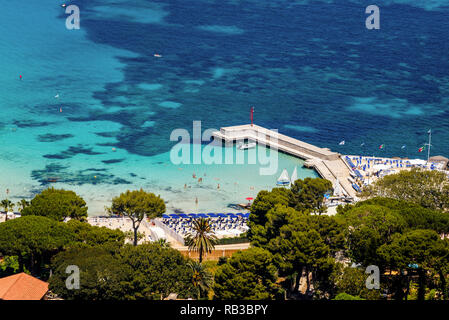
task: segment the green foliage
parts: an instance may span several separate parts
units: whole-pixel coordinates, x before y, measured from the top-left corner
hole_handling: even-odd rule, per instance
[[[358,296],[354,296],[346,293],[341,293],[337,295],[334,300],[366,300]]]
[[[127,245],[120,251],[120,258],[123,263],[130,266],[133,270],[133,291],[129,294],[131,299],[159,299],[167,297],[171,293],[177,293],[179,298],[184,298],[195,297],[195,291],[191,286],[192,272],[188,265],[188,260],[179,251],[169,248],[163,248],[156,244],[144,244],[136,247]]]
[[[195,261],[188,262],[188,266],[192,269],[192,283],[195,290],[197,290],[197,298],[200,299],[203,294],[207,293],[210,289],[213,283],[213,276],[206,268],[203,264]]]
[[[14,205],[10,200],[6,199],[2,200],[1,199],[0,206],[0,207],[4,209],[5,212],[9,212],[13,210],[14,206]]]
[[[380,265],[380,260],[377,254],[377,249],[385,243],[388,243],[396,232],[402,232],[405,228],[406,223],[400,214],[382,206],[366,204],[362,204],[354,207],[342,215],[338,214],[339,218],[343,218],[347,226],[348,252],[351,258],[365,266],[373,264]]]
[[[441,270],[441,267],[447,265],[449,261],[449,246],[447,240],[441,240],[438,234],[432,230],[413,230],[406,233],[394,235],[391,243],[386,243],[378,249],[379,254],[392,269],[406,270],[405,269],[411,270],[410,265],[414,264],[418,265],[417,271],[419,278],[418,300],[425,300],[426,281],[428,272],[434,269]]]
[[[290,190],[283,188],[273,188],[272,191],[260,191],[257,196],[250,208],[251,213],[249,219],[250,223],[257,225],[264,225],[267,221],[266,215],[271,209],[277,205],[288,206],[292,195]]]
[[[19,264],[18,257],[16,256],[5,256],[4,258],[3,256],[3,261],[0,261],[0,277],[4,277],[17,273],[19,270]]]
[[[101,227],[93,226],[86,222],[82,222],[77,220],[71,220],[66,223],[68,228],[75,236],[74,242],[81,246],[95,246],[107,244],[112,244],[116,245],[120,247],[124,244],[125,234],[121,231],[117,229],[113,230],[105,227]]]
[[[293,207],[297,210],[302,212],[306,211],[321,214],[327,210],[323,202],[324,196],[327,192],[332,192],[333,190],[331,182],[325,179],[317,178],[307,178],[303,180],[300,179],[295,181],[291,188],[292,196],[291,202]]]
[[[50,280],[50,289],[64,299],[75,300],[156,300],[165,298],[171,293],[177,293],[179,298],[195,297],[196,291],[193,287],[192,280],[192,270],[188,265],[188,260],[177,251],[173,249],[163,248],[156,244],[145,244],[137,246],[127,245],[119,249],[115,248],[111,250],[104,247],[82,248],[73,248],[59,254],[53,258],[54,274]],[[77,265],[80,270],[80,290],[67,290],[65,284],[67,276],[65,272],[68,265]]]
[[[66,190],[50,188],[43,191],[32,199],[30,205],[23,208],[22,213],[23,216],[30,216],[30,215],[47,217],[57,221],[62,221],[66,218],[81,220],[85,220],[87,216],[87,211],[88,209],[84,200],[74,192]]]
[[[412,202],[426,208],[441,210],[449,210],[449,180],[444,172],[424,170],[415,168],[409,171],[403,170],[396,174],[388,175],[378,180],[371,186],[365,189],[363,195],[365,197],[374,197],[376,196],[385,197]]]
[[[93,301],[102,300],[123,300],[132,289],[132,268],[122,262],[109,251],[103,248],[96,247],[90,248],[73,248],[60,253],[54,257],[52,264],[54,272],[52,277],[49,280],[50,290],[64,299]],[[80,271],[80,288],[71,290],[66,288],[66,280],[68,276],[66,269],[69,265],[74,265],[78,267]]]
[[[30,204],[30,202],[24,199],[21,199],[20,201],[16,203],[16,205],[18,208],[19,212],[22,212],[24,208],[28,207]]]
[[[243,233],[239,235],[240,236],[229,238],[222,238],[217,240],[217,245],[221,245],[234,244],[246,243],[250,242],[250,241],[246,233]]]
[[[245,251],[240,251],[236,253],[225,263],[220,265],[217,270],[215,276],[215,280],[214,291],[216,299],[227,300],[271,300],[281,296],[282,292],[280,288],[276,283],[277,279],[277,275],[276,268],[273,263],[273,257],[270,252],[261,248],[251,248]]]
[[[35,274],[39,274],[40,270],[41,264],[49,260],[50,257],[62,249],[74,240],[74,235],[70,231],[66,225],[45,217],[35,216],[24,216],[0,224],[0,251],[3,255],[18,256],[20,268],[21,272],[25,266]]]
[[[335,284],[336,288],[337,296],[341,294],[348,294],[352,296],[359,297],[368,300],[376,300],[380,299],[380,295],[379,290],[370,290],[366,288],[366,280],[368,275],[362,269],[349,267],[339,268],[339,271],[334,275],[332,280]]]
[[[169,242],[165,239],[158,239],[155,243],[161,247],[162,248],[170,248],[171,246],[170,242]]]
[[[211,224],[209,219],[199,218],[201,219],[195,219],[192,224],[192,233],[187,234],[185,238],[185,245],[189,247],[189,250],[197,251],[199,255],[199,262],[202,263],[204,253],[211,253],[218,241],[216,237],[213,233]]]
[[[445,233],[449,233],[449,214],[442,212],[442,211],[425,208],[417,204],[401,200],[377,197],[356,204],[355,207],[358,207],[366,205],[375,205],[384,207],[396,212],[397,214],[401,215],[405,221],[407,229],[431,229],[441,234]],[[350,210],[355,206],[351,206],[346,211]]]
[[[160,197],[152,193],[145,192],[142,188],[141,190],[129,191],[129,190],[112,199],[112,205],[109,211],[112,214],[116,214],[127,217],[131,219],[134,232],[134,245],[137,245],[138,239],[138,229],[142,220],[146,217],[150,219],[161,217],[166,209],[164,201]]]

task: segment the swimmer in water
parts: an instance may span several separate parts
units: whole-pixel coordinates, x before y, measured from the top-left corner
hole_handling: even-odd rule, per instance
[[[200,178],[198,179],[198,183],[200,183],[204,180],[201,178]]]
[[[217,187],[217,189],[220,189],[220,184],[218,184]]]
[[[192,176],[195,180],[196,178],[196,174],[194,172]]]

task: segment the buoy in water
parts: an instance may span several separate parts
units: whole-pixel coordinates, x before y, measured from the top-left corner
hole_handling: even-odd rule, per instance
[[[22,79],[22,75],[19,75],[19,78]]]
[[[62,108],[61,109],[60,107],[59,112],[62,113]]]
[[[116,149],[115,146],[114,148],[113,146],[112,151],[114,151],[115,153]]]

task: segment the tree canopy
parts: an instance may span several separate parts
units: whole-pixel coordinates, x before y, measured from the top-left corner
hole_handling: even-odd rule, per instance
[[[164,201],[160,197],[152,193],[145,192],[142,188],[141,190],[129,191],[129,190],[112,199],[112,205],[109,209],[110,213],[125,216],[131,219],[134,233],[134,245],[137,245],[138,239],[138,230],[143,219],[146,217],[150,219],[160,217],[162,216],[166,209]]]
[[[20,271],[24,271],[24,266],[34,274],[39,274],[41,265],[44,261],[48,261],[51,256],[61,250],[68,245],[74,240],[74,235],[70,231],[66,225],[45,217],[35,216],[26,216],[10,220],[0,223],[0,251],[3,255],[18,256],[19,260]]]
[[[87,211],[88,209],[84,200],[74,192],[62,189],[49,188],[36,195],[31,201],[30,205],[23,208],[21,213],[24,217],[30,215],[47,217],[57,221],[62,221],[66,218],[81,220],[85,220],[87,217]]]
[[[291,198],[292,205],[296,210],[301,211],[307,211],[321,214],[327,210],[323,202],[324,196],[327,192],[333,192],[332,183],[328,180],[320,178],[306,178],[303,180],[299,179],[291,186],[292,200]]]
[[[271,253],[261,248],[254,247],[244,251],[240,251],[236,253],[226,262],[219,266],[215,274],[215,283],[213,288],[216,299],[227,300],[271,300],[282,296],[282,289],[276,284],[277,278],[277,273],[276,268],[273,263],[273,257]]]
[[[432,171],[416,168],[409,171],[403,170],[398,173],[386,176],[378,180],[372,185],[364,189],[363,197],[386,197],[399,200],[403,200],[415,203],[425,208],[443,210],[447,211],[449,208],[449,180],[446,173],[434,170]]]
[[[180,298],[191,298],[196,297],[197,293],[192,283],[193,274],[192,270],[188,265],[189,260],[185,258],[176,250],[169,248],[163,248],[156,244],[146,244],[137,246],[127,245],[121,248],[94,247],[90,248],[73,248],[54,256],[53,263],[56,272],[50,279],[50,289],[57,294],[65,299],[84,300],[159,300],[165,298],[171,293],[177,293]],[[80,290],[67,290],[65,283],[67,276],[65,272],[68,265],[75,265],[79,267],[80,273]]]

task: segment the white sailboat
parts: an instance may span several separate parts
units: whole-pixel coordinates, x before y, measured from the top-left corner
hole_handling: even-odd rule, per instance
[[[291,184],[294,184],[297,179],[298,181],[297,169],[296,165],[291,176],[291,180],[290,178]]]
[[[285,169],[284,169],[281,174],[279,178],[278,179],[276,184],[279,186],[288,186],[290,183],[290,181],[287,170]]]

